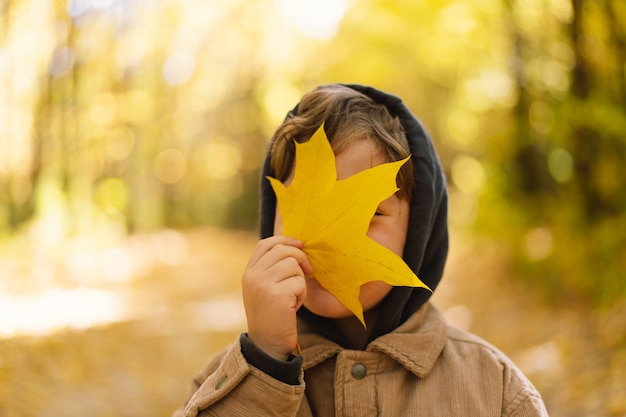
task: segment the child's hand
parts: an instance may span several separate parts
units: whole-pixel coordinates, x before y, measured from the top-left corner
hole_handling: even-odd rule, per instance
[[[253,343],[267,354],[278,360],[285,360],[297,348],[297,338],[296,313],[301,306],[306,296],[306,275],[312,274],[312,266],[302,249],[302,242],[286,236],[273,236],[259,242],[248,263],[242,279],[243,300],[248,324],[248,336]]]

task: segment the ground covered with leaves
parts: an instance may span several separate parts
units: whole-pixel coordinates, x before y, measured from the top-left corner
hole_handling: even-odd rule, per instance
[[[104,326],[62,330],[43,336],[22,336],[0,339],[0,417],[107,416],[126,417],[169,416],[183,401],[190,378],[212,354],[234,340],[245,327],[245,317],[240,300],[239,277],[256,242],[254,234],[210,229],[198,229],[178,234],[184,241],[183,255],[174,262],[156,262],[131,280],[97,284],[117,291],[127,307],[125,319]],[[626,416],[626,301],[600,312],[577,304],[554,306],[543,301],[513,273],[503,248],[490,242],[456,237],[452,241],[450,258],[444,279],[432,300],[453,324],[467,329],[487,339],[510,356],[542,392],[551,417],[609,417]]]

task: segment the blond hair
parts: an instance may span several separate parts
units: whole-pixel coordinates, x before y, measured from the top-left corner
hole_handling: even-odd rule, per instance
[[[385,156],[388,163],[406,158],[410,153],[408,142],[402,125],[398,117],[389,113],[385,106],[376,102],[362,93],[342,85],[328,85],[318,87],[304,96],[299,104],[295,113],[290,113],[286,119],[277,129],[273,136],[273,145],[271,151],[271,165],[277,179],[284,181],[289,175],[293,167],[295,156],[295,142],[306,142],[322,123],[333,150],[337,154],[354,140],[372,140]],[[412,164],[410,160],[402,166],[397,177],[398,193],[399,197],[410,201],[414,180]]]

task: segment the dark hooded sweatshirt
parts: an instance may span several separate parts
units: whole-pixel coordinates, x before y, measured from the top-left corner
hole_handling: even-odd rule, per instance
[[[541,398],[532,385],[510,360],[495,348],[477,337],[446,325],[440,313],[427,302],[431,292],[422,288],[394,287],[378,306],[379,314],[365,347],[351,346],[334,321],[314,314],[303,307],[298,312],[298,329],[302,356],[293,356],[287,361],[278,361],[264,354],[244,334],[227,350],[215,356],[193,381],[190,401],[174,415],[274,416],[372,416],[377,415],[400,416],[427,415],[456,416],[547,416]],[[415,180],[410,207],[409,223],[403,259],[422,281],[434,290],[441,279],[448,250],[447,195],[445,178],[433,143],[421,124],[397,97],[366,86],[346,85],[385,105],[390,113],[400,118],[409,143]],[[268,155],[262,172],[260,237],[265,238],[273,234],[276,198],[265,176],[273,176]]]

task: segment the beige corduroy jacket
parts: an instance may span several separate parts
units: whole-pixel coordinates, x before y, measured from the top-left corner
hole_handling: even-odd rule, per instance
[[[247,363],[241,352],[239,340],[212,359],[193,381],[189,401],[173,416],[214,416],[243,417],[272,416],[322,417],[379,416],[400,417],[407,416],[478,417],[501,416],[516,417],[547,416],[547,411],[538,392],[517,367],[499,350],[478,337],[447,325],[439,311],[428,303],[394,331],[371,342],[364,351],[348,350],[306,329],[302,331],[299,339],[304,360],[300,385],[294,386],[282,383]]]

